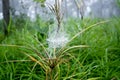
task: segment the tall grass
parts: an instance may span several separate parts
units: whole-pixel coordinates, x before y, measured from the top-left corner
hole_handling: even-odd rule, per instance
[[[99,25],[97,25],[94,27],[79,35],[71,41],[64,51],[65,51],[66,55],[62,60],[62,64],[59,65],[60,74],[59,75],[59,80],[67,80],[71,79],[72,80],[93,80],[91,79],[98,80],[108,80],[112,79],[119,80],[120,78],[120,64],[119,66],[120,61],[119,57],[120,57],[120,30],[119,23],[120,19],[116,18],[114,19],[110,19],[110,22]],[[28,21],[20,31],[20,29],[16,29],[7,37],[1,42],[0,47],[0,80],[37,80],[35,79],[41,80],[45,80],[46,76],[44,69],[40,66],[39,66],[41,59],[38,55],[34,54],[38,52],[42,53],[39,55],[45,55],[44,51],[39,42],[42,40],[42,44],[43,44],[45,48],[47,48],[46,37],[44,37],[38,32],[38,28],[39,29],[45,30],[40,27],[42,26],[43,28],[47,26],[46,23],[40,20],[41,21],[38,21],[30,27],[29,25],[31,25]],[[89,19],[85,19],[82,21],[78,19],[69,19],[65,26],[70,37],[72,37],[76,34],[92,25],[100,21],[102,21],[102,19],[92,19],[94,20]],[[79,48],[78,44],[79,45],[86,45],[90,47],[84,48]],[[70,49],[73,48],[69,46],[76,45],[76,46],[72,47],[75,49]],[[42,34],[46,35],[46,32]],[[38,27],[37,23],[38,24],[40,25]],[[52,73],[52,74],[56,75],[53,73]],[[65,52],[60,52],[63,53]]]

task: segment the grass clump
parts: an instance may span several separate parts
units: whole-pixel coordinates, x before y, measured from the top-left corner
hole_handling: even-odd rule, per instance
[[[18,80],[18,79],[22,80],[26,79],[33,80],[39,79],[41,80],[50,79],[63,80],[67,80],[71,79],[74,80],[78,79],[85,80],[93,80],[91,79],[98,80],[107,80],[114,79],[118,80],[120,79],[119,74],[120,76],[120,65],[118,64],[120,61],[119,59],[120,55],[119,56],[120,50],[120,26],[119,28],[120,22],[119,24],[120,19],[116,18],[114,19],[110,19],[110,21],[106,23],[99,25],[95,25],[96,27],[89,29],[88,25],[89,26],[90,26],[100,21],[102,21],[102,19],[92,19],[94,20],[88,19],[84,19],[83,21],[79,20],[74,21],[73,19],[68,20],[68,21],[65,26],[68,30],[67,31],[70,35],[72,41],[65,47],[61,49],[53,49],[52,51],[56,53],[56,55],[54,59],[49,59],[51,58],[47,57],[48,45],[46,41],[46,37],[38,37],[42,35],[38,35],[38,31],[37,31],[39,27],[32,27],[32,31],[30,28],[28,31],[29,25],[28,27],[29,23],[28,21],[25,26],[21,30],[17,29],[14,31],[7,37],[1,42],[0,47],[0,80]],[[47,26],[44,24],[39,24],[39,26]],[[81,31],[85,32],[81,34],[80,33]],[[79,33],[79,35],[74,36],[74,35]],[[41,23],[43,22],[41,21],[37,21]],[[47,73],[49,73],[47,77],[46,76]],[[81,47],[85,47],[86,48],[81,48]],[[49,76],[51,77],[49,79],[48,76]]]

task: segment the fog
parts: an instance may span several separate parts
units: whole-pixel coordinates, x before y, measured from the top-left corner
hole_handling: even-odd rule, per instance
[[[116,0],[82,0],[84,1],[84,5],[82,6],[83,8],[83,16],[86,17],[95,17],[106,18],[115,16],[119,16],[120,14],[120,9],[117,5]],[[52,16],[52,15],[48,8],[46,7],[41,7],[39,3],[33,2],[33,0],[10,0],[11,10],[11,14],[15,16],[16,15],[25,14],[31,18],[31,20],[33,20],[37,17],[35,16],[38,15],[43,18],[46,18]],[[66,18],[71,17],[81,17],[81,15],[77,6],[76,5],[74,0],[64,0],[64,2],[62,3],[64,14],[65,12],[65,16]],[[0,1],[0,19],[2,19],[2,5],[1,0]],[[49,2],[49,4],[54,4],[54,1],[52,0],[47,0],[45,3],[47,6]]]

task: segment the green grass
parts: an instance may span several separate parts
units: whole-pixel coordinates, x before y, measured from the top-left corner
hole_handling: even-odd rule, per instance
[[[68,48],[71,46],[76,45],[87,45],[90,47],[86,48],[78,48],[72,49],[66,52],[66,56],[64,57],[65,61],[61,64],[59,65],[60,71],[60,80],[120,80],[120,29],[120,19],[118,18],[111,18],[109,22],[95,26],[76,37],[75,39],[70,42],[66,48]],[[39,43],[35,40],[37,35],[38,40],[43,43],[47,49],[47,44],[46,39],[47,35],[47,31],[49,23],[41,20],[37,20],[36,23],[30,23],[29,20],[23,23],[26,23],[24,24],[21,23],[17,24],[17,28],[12,28],[11,31],[10,35],[1,41],[0,46],[0,80],[45,80],[46,76],[44,71],[40,65],[33,61],[27,56],[22,52],[26,52],[31,55],[35,57],[39,60],[39,59],[33,51],[32,52],[32,48],[30,48],[31,50],[25,49],[24,46],[36,48],[39,52],[43,53],[43,49],[41,48]],[[69,34],[69,38],[73,36],[77,33],[89,26],[98,22],[103,21],[103,19],[85,19],[82,21],[78,19],[70,19],[64,24],[67,33]],[[12,23],[11,27],[16,27],[16,25]],[[22,26],[22,28],[19,27]],[[0,38],[1,40],[1,35]]]

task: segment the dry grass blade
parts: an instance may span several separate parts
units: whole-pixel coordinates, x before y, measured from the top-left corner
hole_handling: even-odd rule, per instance
[[[53,14],[57,13],[56,12],[54,8],[55,7],[50,4],[48,4],[48,7]]]
[[[61,23],[63,19],[63,14],[61,8],[61,2],[64,0],[55,0],[55,4],[54,5],[48,4],[48,7],[55,16],[57,21],[58,29],[57,27],[57,31],[58,33],[61,26]]]
[[[32,51],[38,55],[41,59],[45,59],[44,58],[41,54],[35,47],[28,45],[31,49],[31,51]]]
[[[45,62],[41,62],[36,59],[30,55],[24,52],[23,53],[28,56],[31,60],[37,63],[46,71],[48,67],[43,63]]]
[[[47,57],[48,58],[49,58],[49,54],[47,50],[43,44],[38,40],[38,37],[36,40],[40,45],[43,49],[44,50]]]

